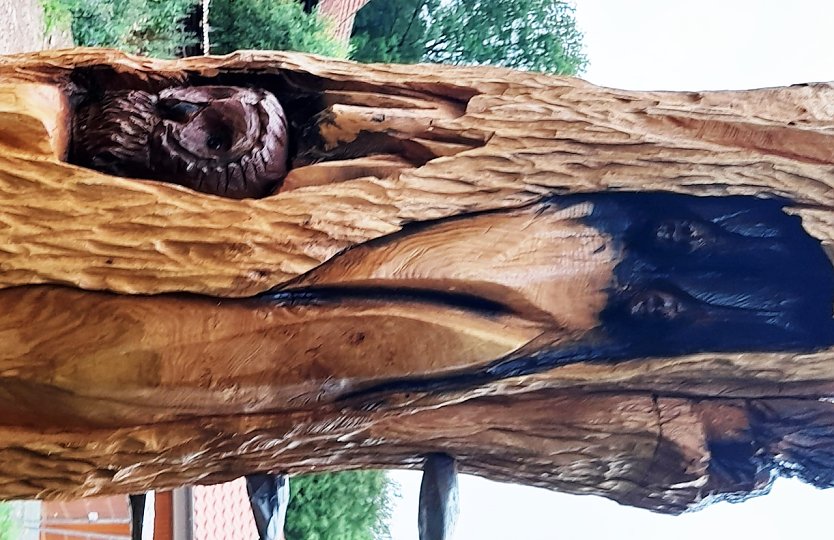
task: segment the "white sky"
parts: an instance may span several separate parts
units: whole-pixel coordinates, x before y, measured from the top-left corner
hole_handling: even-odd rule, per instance
[[[602,85],[631,89],[682,90],[755,88],[834,79],[834,1],[827,0],[628,0],[576,0],[578,24],[585,34],[586,51],[591,64],[583,78]]]
[[[586,51],[591,63],[583,78],[600,85],[631,89],[697,90],[708,89],[737,89],[783,85],[834,79],[834,0],[576,0],[578,24],[585,34]],[[461,514],[454,540],[601,540],[638,538],[642,540],[738,540],[752,538],[763,540],[827,537],[832,527],[829,513],[834,506],[834,490],[817,491],[796,481],[780,480],[769,495],[738,504],[721,503],[698,512],[673,518],[622,506],[598,497],[565,495],[534,488],[493,483],[479,478],[461,478]],[[393,540],[417,540],[417,499],[421,474],[414,472],[394,472],[395,479],[402,483],[401,496],[392,521]]]

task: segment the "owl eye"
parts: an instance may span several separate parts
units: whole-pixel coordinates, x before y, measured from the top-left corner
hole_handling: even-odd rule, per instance
[[[227,135],[219,133],[209,133],[205,141],[205,146],[209,149],[215,151],[226,150],[229,146],[229,138]]]
[[[222,147],[223,143],[222,139],[218,136],[214,135],[209,135],[206,141],[206,147],[212,150],[218,150]]]

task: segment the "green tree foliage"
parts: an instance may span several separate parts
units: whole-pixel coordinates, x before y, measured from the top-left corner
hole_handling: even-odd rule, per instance
[[[240,49],[261,49],[298,51],[345,58],[349,52],[349,47],[333,38],[330,32],[329,22],[315,14],[304,13],[301,3],[292,0],[212,0],[210,15],[210,25],[212,29],[212,53],[228,53]]]
[[[13,518],[11,505],[6,503],[0,503],[0,540],[13,540],[18,537],[18,528]]]
[[[287,540],[376,540],[390,537],[386,524],[390,517],[391,505],[394,494],[392,485],[383,471],[351,471],[347,472],[318,474],[295,477],[291,479],[291,499],[287,514],[285,533]]]
[[[568,75],[582,72],[587,62],[582,50],[582,33],[576,28],[573,6],[561,0],[373,0],[359,13],[354,32],[355,60],[393,62],[427,61],[455,64],[494,65]]]
[[[354,50],[351,58],[365,62],[408,63],[418,63],[424,56],[427,36],[427,13],[441,4],[438,0],[373,0],[357,14],[352,39]]]
[[[69,22],[76,44],[86,46],[115,47],[131,53],[162,57],[178,56],[184,48],[197,42],[197,37],[186,32],[183,21],[199,0],[40,0],[45,12],[48,27]]]

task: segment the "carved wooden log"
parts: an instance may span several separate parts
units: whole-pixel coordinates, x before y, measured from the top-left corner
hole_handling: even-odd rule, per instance
[[[432,452],[453,455],[463,472],[572,492],[601,494],[623,503],[674,514],[711,500],[764,490],[776,473],[796,475],[823,488],[833,484],[834,354],[831,314],[834,297],[834,138],[831,134],[833,87],[827,84],[738,92],[628,92],[600,88],[578,80],[496,69],[429,66],[367,66],[288,53],[253,53],[165,62],[94,49],[8,57],[0,60],[0,402],[0,496],[58,498],[222,481],[253,472],[291,473],[373,467],[417,467]],[[277,193],[261,199],[230,200],[162,182],[114,177],[67,163],[73,109],[100,89],[156,91],[186,85],[247,85],[273,92],[288,113],[292,169]]]

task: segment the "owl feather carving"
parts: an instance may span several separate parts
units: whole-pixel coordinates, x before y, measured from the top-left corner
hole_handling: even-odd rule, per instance
[[[102,99],[80,106],[74,117],[72,160],[78,164],[114,175],[172,182],[205,193],[238,199],[263,197],[273,192],[287,174],[288,148],[287,122],[284,110],[274,95],[263,90],[221,86],[168,88],[157,94],[135,90],[106,92]]]

